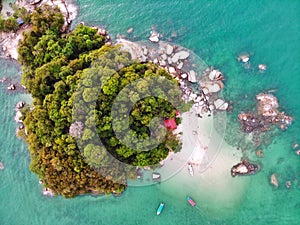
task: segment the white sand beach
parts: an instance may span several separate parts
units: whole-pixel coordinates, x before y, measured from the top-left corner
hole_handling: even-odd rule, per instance
[[[241,153],[231,146],[224,142],[222,136],[215,131],[214,126],[213,116],[201,118],[197,117],[193,111],[183,114],[183,144],[181,152],[169,156],[165,162],[161,173],[163,178],[167,178],[163,181],[159,187],[164,192],[169,195],[176,196],[180,202],[184,199],[186,195],[190,195],[195,201],[200,203],[199,205],[212,207],[224,204],[224,208],[231,208],[240,202],[246,189],[249,181],[249,177],[235,178],[231,177],[230,170],[232,166],[240,161]],[[189,174],[187,163],[192,163],[194,171],[194,177]],[[217,126],[224,126],[226,125],[219,124]],[[207,210],[215,210],[213,208]],[[219,209],[220,207],[215,207]]]

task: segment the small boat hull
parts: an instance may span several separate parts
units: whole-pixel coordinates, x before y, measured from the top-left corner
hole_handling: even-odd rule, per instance
[[[191,163],[188,163],[188,170],[190,175],[193,176],[194,176],[194,173],[193,168]]]
[[[190,196],[187,196],[186,200],[194,207],[196,204]]]
[[[160,215],[163,209],[165,204],[162,202],[161,202],[158,208],[157,207],[157,211],[156,214],[159,215]]]

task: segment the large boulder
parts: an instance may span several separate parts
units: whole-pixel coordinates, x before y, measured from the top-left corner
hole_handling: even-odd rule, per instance
[[[166,46],[166,54],[169,55],[173,54],[174,49],[172,45],[168,44]]]
[[[197,74],[194,70],[190,70],[188,74],[188,80],[193,83],[197,82],[196,76]]]
[[[151,30],[151,34],[149,38],[150,41],[155,43],[159,42],[159,38],[160,36],[158,32],[157,34],[157,32],[153,30],[152,32]]]
[[[227,110],[228,106],[228,103],[221,99],[218,99],[214,101],[214,105],[216,109],[221,110]]]

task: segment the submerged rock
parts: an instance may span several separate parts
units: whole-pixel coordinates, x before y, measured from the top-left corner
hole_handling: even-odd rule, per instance
[[[131,27],[127,30],[128,35],[129,34],[133,33],[134,29],[135,28]]]
[[[259,64],[258,66],[259,70],[264,71],[268,68],[267,67],[265,64]]]
[[[0,170],[3,170],[4,169],[4,165],[1,161],[0,163]]]
[[[277,180],[277,176],[274,172],[274,174],[272,174],[270,178],[270,182],[273,186],[277,188],[279,185],[278,178]]]
[[[245,63],[249,61],[250,59],[250,55],[248,53],[244,52],[245,53],[241,53],[238,57],[238,61],[241,61]]]
[[[263,151],[262,150],[258,150],[256,153],[257,156],[261,158],[265,157],[264,156]]]
[[[291,186],[291,181],[286,181],[286,188],[288,188],[288,190]]]

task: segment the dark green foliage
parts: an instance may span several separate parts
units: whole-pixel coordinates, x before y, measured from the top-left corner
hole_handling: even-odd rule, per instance
[[[165,71],[152,64],[131,63],[128,53],[120,52],[119,47],[104,45],[104,37],[97,34],[95,29],[80,25],[73,31],[67,34],[60,33],[63,23],[62,16],[57,8],[45,6],[32,13],[31,21],[34,28],[28,33],[24,34],[24,40],[19,43],[19,60],[23,67],[22,81],[33,98],[33,106],[31,110],[24,110],[26,131],[25,139],[29,147],[31,158],[30,169],[40,177],[45,185],[56,193],[68,197],[86,193],[122,193],[126,187],[126,179],[132,176],[131,170],[136,167],[122,166],[115,158],[134,166],[154,165],[166,157],[170,149],[174,150],[178,149],[179,143],[176,138],[171,132],[167,132],[165,139],[160,144],[150,151],[137,151],[122,144],[115,135],[112,127],[111,108],[115,98],[124,87],[141,78],[164,77],[177,86],[176,81]],[[171,118],[175,117],[175,108],[161,96],[143,98],[136,102],[130,110],[129,127],[137,139],[145,139],[149,136],[150,122],[154,117]],[[161,90],[150,82],[141,81],[133,88],[141,94],[153,88],[158,94]],[[140,96],[126,92],[126,96],[120,97],[119,113],[125,112],[128,99],[134,100]],[[73,112],[74,107],[79,110],[75,124]],[[104,146],[100,142],[90,143],[99,136]],[[181,99],[178,93],[170,91],[168,95],[174,95]],[[124,128],[122,121],[118,125],[120,129]],[[114,156],[110,158],[107,150]],[[101,83],[103,87],[98,90]],[[158,128],[157,134],[161,133]],[[147,144],[151,145],[150,139]]]

